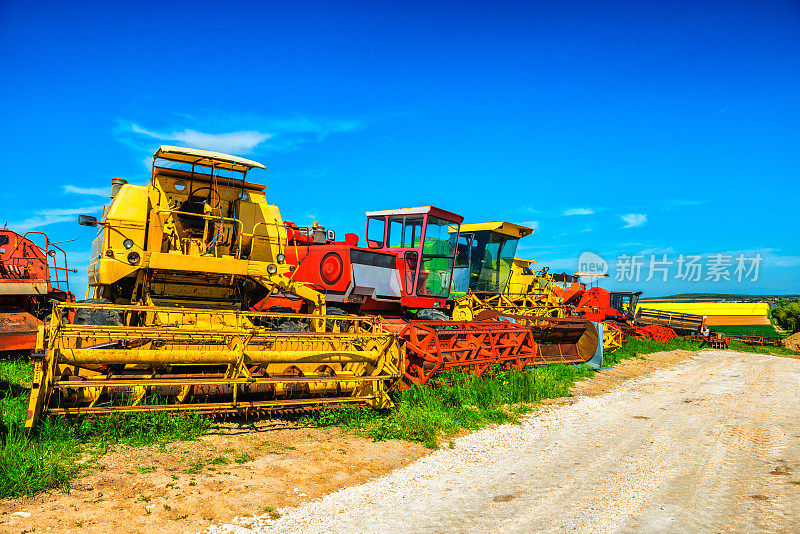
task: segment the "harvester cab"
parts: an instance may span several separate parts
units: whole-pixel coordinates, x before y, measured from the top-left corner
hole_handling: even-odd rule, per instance
[[[161,145],[153,157],[152,174],[148,185],[132,185],[119,178],[112,179],[111,202],[104,209],[101,222],[82,215],[79,221],[83,225],[99,227],[89,266],[89,282],[94,298],[116,303],[231,309],[239,309],[257,295],[262,296],[284,290],[303,298],[307,311],[322,311],[325,302],[318,293],[288,277],[290,266],[285,263],[286,230],[277,206],[267,203],[263,186],[245,181],[248,172],[254,169],[265,169],[264,165],[251,160],[210,151]]]
[[[635,314],[639,298],[642,293],[641,291],[617,291],[611,292],[610,299],[610,305],[613,310],[617,312],[617,319],[624,320],[630,321],[634,319]]]
[[[286,249],[286,262],[296,268],[291,274],[294,279],[310,284],[322,293],[330,304],[346,311],[398,316],[411,309],[445,309],[451,286],[461,216],[432,206],[419,207],[367,212],[366,247],[358,246],[358,235],[347,234],[344,241],[336,241],[334,232],[317,225],[305,229],[287,222],[289,243]],[[256,309],[268,308],[282,303],[274,298],[255,304]]]
[[[513,314],[524,314],[546,316],[563,316],[558,298],[549,289],[540,287],[540,281],[530,267],[531,261],[514,257],[520,239],[533,233],[534,229],[504,221],[462,225],[454,284],[452,295],[454,300],[453,319],[458,320],[474,320],[481,312],[489,310]]]
[[[475,293],[497,294],[504,293],[512,273],[514,258],[519,240],[533,233],[534,229],[504,221],[467,224],[463,225],[459,239],[452,294],[454,298],[462,297],[470,290]]]

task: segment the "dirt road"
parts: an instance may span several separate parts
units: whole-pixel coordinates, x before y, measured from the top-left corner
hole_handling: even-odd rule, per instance
[[[442,449],[388,475],[337,492],[295,508],[281,509],[281,519],[249,518],[232,525],[214,527],[211,532],[453,532],[712,532],[795,531],[800,523],[800,360],[725,351],[704,351],[678,363],[626,381],[602,395],[579,397],[573,404],[552,407],[525,420],[522,425],[505,425],[480,431],[455,440],[453,449]]]

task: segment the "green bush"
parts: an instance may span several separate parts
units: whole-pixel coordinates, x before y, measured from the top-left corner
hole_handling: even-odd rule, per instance
[[[770,311],[772,317],[782,329],[787,330],[793,333],[800,331],[800,300],[794,300],[775,308]]]

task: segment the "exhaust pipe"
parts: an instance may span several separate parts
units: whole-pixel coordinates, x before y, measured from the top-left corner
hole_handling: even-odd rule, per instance
[[[111,200],[113,200],[123,185],[129,183],[125,179],[116,177],[111,179],[111,192],[110,196]]]

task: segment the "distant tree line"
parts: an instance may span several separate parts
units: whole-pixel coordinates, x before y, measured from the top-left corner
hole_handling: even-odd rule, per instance
[[[793,333],[800,331],[800,300],[795,300],[783,304],[780,306],[771,310],[771,316],[780,327]]]

